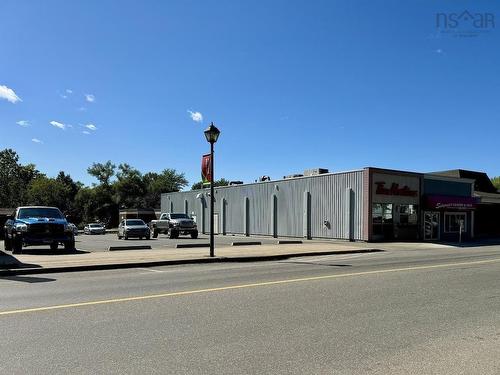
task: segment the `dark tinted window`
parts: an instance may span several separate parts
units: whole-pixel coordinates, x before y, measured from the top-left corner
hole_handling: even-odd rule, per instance
[[[171,213],[173,214],[170,214],[171,219],[189,219],[189,216],[185,214],[175,213]]]
[[[126,225],[145,225],[144,221],[142,220],[126,220]]]
[[[62,214],[58,209],[54,208],[23,208],[19,210],[19,218],[23,219],[24,218],[47,218],[62,219],[64,218]]]

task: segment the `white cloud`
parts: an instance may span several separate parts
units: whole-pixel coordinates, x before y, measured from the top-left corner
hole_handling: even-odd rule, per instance
[[[95,102],[95,96],[92,94],[85,94],[85,98],[87,102]]]
[[[31,125],[29,121],[25,120],[19,120],[21,121],[17,121],[16,124],[22,127],[29,127]]]
[[[36,138],[34,138],[33,137],[32,142],[37,143],[44,143],[42,141]]]
[[[200,122],[200,124],[203,120],[203,115],[199,112],[194,112],[190,110],[186,111],[189,113],[192,120],[196,122]]]
[[[77,108],[78,111],[86,111],[87,109],[87,108],[82,106],[82,107]]]
[[[93,124],[88,124],[84,126],[86,127],[86,128],[93,131],[97,130],[97,127]]]
[[[443,53],[443,50],[441,49],[437,49],[435,52],[439,54]]]
[[[72,94],[73,92],[74,91],[70,89],[66,89],[65,92],[69,94]]]
[[[67,99],[68,96],[66,95],[60,95],[61,98],[66,99]]]
[[[84,130],[83,132],[82,130],[82,133],[87,135],[92,134],[88,131]]]
[[[22,101],[13,90],[8,87],[4,85],[0,85],[0,99],[4,99],[12,103],[15,103],[19,101]]]
[[[65,130],[66,126],[65,124],[55,121],[51,121],[50,123],[51,125],[60,129]]]

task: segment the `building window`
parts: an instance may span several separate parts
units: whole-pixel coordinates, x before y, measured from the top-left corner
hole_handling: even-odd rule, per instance
[[[392,226],[393,222],[393,204],[384,204],[374,203],[372,208],[372,212],[373,234],[376,235],[384,235],[384,230],[383,226],[388,225]]]
[[[413,225],[417,225],[418,223],[418,205],[408,204],[406,205],[402,205],[396,206],[399,219],[400,220],[396,221],[400,226]]]
[[[445,213],[445,227],[444,229],[445,233],[459,233],[461,226],[462,228],[462,232],[466,232],[467,225],[466,220],[466,213]]]

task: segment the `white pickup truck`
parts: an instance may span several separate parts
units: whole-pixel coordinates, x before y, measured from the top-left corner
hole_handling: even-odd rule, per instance
[[[181,235],[189,235],[195,240],[198,236],[198,231],[197,226],[193,219],[186,214],[182,213],[162,213],[159,220],[154,220],[150,222],[150,229],[153,238],[157,238],[160,233],[166,234],[172,239],[177,238]]]

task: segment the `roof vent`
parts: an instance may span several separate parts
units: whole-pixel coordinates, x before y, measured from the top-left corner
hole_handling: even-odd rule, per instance
[[[322,174],[329,173],[329,170],[324,168],[314,168],[312,169],[308,169],[304,171],[304,176],[313,176]]]
[[[303,177],[303,174],[291,174],[293,175],[289,175],[282,177],[285,179],[291,179],[299,177]]]

